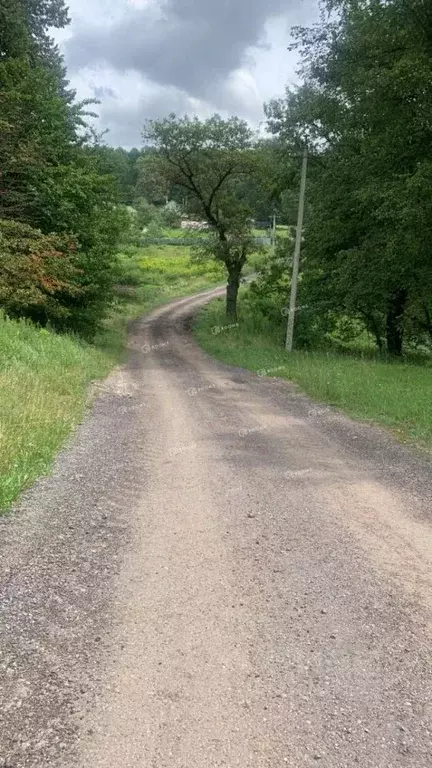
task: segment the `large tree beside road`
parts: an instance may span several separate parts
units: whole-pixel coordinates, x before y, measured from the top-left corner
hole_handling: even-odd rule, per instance
[[[236,117],[224,120],[217,114],[206,120],[172,115],[164,119],[146,121],[143,134],[146,144],[155,150],[152,158],[161,179],[184,190],[190,211],[205,220],[210,228],[207,251],[225,264],[228,276],[227,295],[227,315],[234,320],[237,315],[237,298],[242,270],[254,245],[252,234],[251,210],[241,197],[241,183],[252,175],[256,160],[254,135],[246,122]]]

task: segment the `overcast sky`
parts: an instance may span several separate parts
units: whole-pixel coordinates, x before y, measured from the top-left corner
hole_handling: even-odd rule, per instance
[[[101,127],[111,129],[106,141],[115,146],[141,146],[141,130],[145,119],[163,116],[171,112],[197,114],[203,117],[215,113],[240,115],[256,125],[264,119],[262,107],[265,101],[283,93],[285,85],[296,81],[297,56],[287,50],[291,26],[313,23],[318,17],[317,0],[69,0],[71,26],[55,34],[65,55],[70,79],[80,98],[95,97],[102,101],[98,109]]]

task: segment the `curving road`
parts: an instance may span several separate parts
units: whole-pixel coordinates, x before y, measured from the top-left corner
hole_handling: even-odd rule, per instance
[[[60,766],[83,768],[267,768],[322,766],[329,768],[426,768],[432,764],[431,714],[432,544],[431,505],[432,475],[430,462],[409,452],[380,430],[349,421],[331,409],[313,403],[286,382],[223,366],[204,355],[193,342],[188,329],[192,312],[215,292],[172,303],[134,325],[130,362],[103,384],[89,416],[58,460],[53,475],[36,484],[12,515],[0,520],[0,651],[1,693],[0,766],[12,768]]]

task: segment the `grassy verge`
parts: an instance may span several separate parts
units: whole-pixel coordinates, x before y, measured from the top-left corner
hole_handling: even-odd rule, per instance
[[[57,452],[83,415],[87,400],[88,385],[93,381],[105,377],[113,366],[123,358],[128,321],[173,298],[203,290],[223,280],[223,270],[215,263],[191,264],[189,249],[181,248],[132,249],[121,256],[116,304],[94,344],[87,344],[74,337],[57,335],[47,330],[41,330],[29,323],[12,321],[0,315],[0,509],[5,509],[39,476],[48,471]]]
[[[401,441],[412,441],[432,454],[432,373],[431,366],[357,358],[343,354],[320,352],[296,352],[289,355],[281,347],[279,341],[249,316],[240,319],[238,328],[216,333],[215,329],[226,325],[222,303],[218,299],[204,308],[197,321],[195,329],[195,336],[206,351],[225,362],[258,372],[262,375],[283,377],[294,381],[313,398],[341,408],[353,418],[373,421],[389,427]]]
[[[56,335],[45,330],[38,329],[29,323],[12,321],[0,316],[0,342],[1,354],[0,377],[0,508],[5,508],[16,498],[20,491],[48,469],[56,452],[81,416],[85,406],[87,384],[92,380],[105,376],[114,361],[108,354],[70,337]]]

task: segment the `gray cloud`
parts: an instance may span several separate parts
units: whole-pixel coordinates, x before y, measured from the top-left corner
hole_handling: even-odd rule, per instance
[[[317,0],[189,0],[68,0],[72,22],[70,29],[54,33],[65,55],[72,84],[81,99],[96,97],[102,102],[96,110],[101,117],[94,126],[101,130],[108,129],[107,142],[128,147],[141,145],[141,131],[145,118],[159,118],[170,112],[197,114],[204,117],[217,111],[223,115],[238,114],[257,126],[264,118],[262,103],[275,95],[281,95],[287,82],[295,82],[296,54],[288,52],[289,26],[313,23],[317,18]]]
[[[106,138],[110,145],[127,147],[142,146],[141,132],[146,119],[157,119],[167,115],[167,104],[170,110],[179,114],[205,112],[206,105],[194,101],[186,94],[174,88],[160,88],[157,92],[137,98],[134,102],[120,103],[115,99],[104,101],[99,109],[101,124],[109,128],[109,132]]]
[[[245,52],[248,47],[259,44],[266,20],[274,16],[298,11],[299,3],[293,0],[188,0],[167,0],[157,17],[153,5],[142,8],[129,9],[122,18],[107,27],[87,26],[78,27],[66,45],[67,60],[69,67],[76,70],[101,64],[109,65],[119,72],[135,71],[158,84],[173,86],[195,97],[207,99],[212,86],[218,87],[229,74],[241,66]]]
[[[93,89],[95,99],[100,100],[107,99],[105,98],[117,99],[118,97],[115,91],[111,87],[105,86],[95,86]]]

